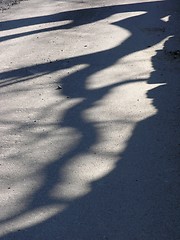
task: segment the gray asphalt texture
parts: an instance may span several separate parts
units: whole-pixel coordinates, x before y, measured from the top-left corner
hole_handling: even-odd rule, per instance
[[[19,2],[23,0],[0,0],[0,11],[3,11],[8,9],[12,6],[16,4],[21,3]]]
[[[0,240],[144,240],[180,240],[180,176],[179,171],[180,117],[180,89],[179,85],[180,67],[180,6],[178,0],[151,1],[133,0],[72,1],[28,0],[12,6],[0,14],[0,133],[1,137],[0,166],[1,177],[0,184]]]

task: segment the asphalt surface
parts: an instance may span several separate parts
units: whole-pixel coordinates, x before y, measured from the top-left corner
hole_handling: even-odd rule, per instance
[[[23,0],[0,0],[0,11],[2,12],[8,9],[11,9],[9,8],[16,4],[21,3],[19,2]]]
[[[29,0],[13,6],[0,14],[0,148],[0,240],[61,240],[180,240],[180,195],[179,154],[180,132],[179,109],[180,96],[179,85],[180,63],[180,8],[178,0],[150,1],[126,0],[77,1]]]

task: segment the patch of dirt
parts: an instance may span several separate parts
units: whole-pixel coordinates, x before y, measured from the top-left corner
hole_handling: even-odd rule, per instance
[[[23,0],[0,0],[0,10],[1,12],[8,9],[12,6],[16,4],[21,3],[19,2]]]

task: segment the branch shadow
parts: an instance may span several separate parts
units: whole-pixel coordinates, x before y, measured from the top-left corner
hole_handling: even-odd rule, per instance
[[[63,12],[50,15],[27,18],[14,20],[4,21],[0,23],[0,31],[4,31],[8,30],[15,29],[49,23],[60,23],[60,25],[58,26],[43,28],[31,31],[18,33],[1,37],[0,38],[0,42],[1,42],[13,39],[32,35],[45,32],[57,31],[58,30],[70,29],[81,26],[86,25],[105,19],[114,14],[119,13],[135,12],[148,10],[153,11],[154,17],[150,19],[152,23],[156,23],[157,19],[159,22],[158,15],[158,0],[157,2],[145,3],[128,4],[122,5],[109,6],[99,7],[93,8],[81,9],[74,11]],[[68,23],[64,23],[64,21],[68,21]]]
[[[63,180],[59,174],[64,165],[68,164],[76,156],[88,153],[90,148],[98,142],[98,130],[96,126],[82,117],[83,113],[97,102],[102,99],[114,88],[137,81],[146,81],[150,84],[164,83],[164,85],[148,91],[146,96],[153,100],[152,104],[157,110],[156,115],[139,122],[134,130],[125,150],[120,156],[114,169],[104,177],[91,183],[91,191],[84,196],[72,201],[65,210],[34,226],[23,229],[18,232],[10,233],[0,238],[4,240],[16,239],[20,240],[31,239],[51,239],[84,240],[101,239],[112,240],[159,239],[175,240],[180,238],[179,219],[178,221],[179,209],[178,205],[179,191],[178,184],[179,178],[178,167],[179,167],[177,151],[179,134],[177,130],[179,126],[177,122],[179,107],[178,82],[177,71],[172,72],[179,63],[179,59],[174,59],[167,53],[172,49],[177,38],[176,34],[167,40],[162,51],[158,51],[152,59],[154,70],[149,78],[144,80],[129,80],[112,84],[99,89],[86,89],[87,78],[95,73],[114,65],[118,60],[132,53],[143,50],[160,42],[171,34],[170,24],[178,25],[179,21],[173,12],[168,12],[171,16],[169,22],[165,24],[160,19],[165,16],[161,10],[156,9],[160,7],[167,9],[171,4],[170,1],[147,3],[96,9],[95,12],[88,10],[75,11],[62,15],[64,19],[73,19],[73,23],[64,27],[69,28],[98,21],[111,15],[127,11],[146,11],[143,15],[133,17],[114,23],[117,26],[127,29],[132,33],[131,37],[117,47],[100,52],[58,61],[51,64],[43,64],[0,74],[4,84],[16,84],[19,78],[26,77],[23,81],[27,81],[27,71],[38,68],[39,74],[45,74],[81,64],[88,64],[86,68],[61,79],[62,93],[72,99],[81,98],[81,102],[67,110],[61,126],[74,128],[81,133],[81,139],[66,153],[60,158],[55,160],[43,169],[44,181],[38,190],[32,194],[27,210],[19,215],[27,213],[40,207],[67,202],[63,199],[52,199],[49,193],[55,185]],[[53,21],[62,16],[58,14],[55,18],[48,16],[32,19],[28,23],[32,25]],[[149,30],[154,24],[157,32],[152,34],[146,39],[139,29],[150,24]],[[25,26],[27,22],[23,20],[17,20],[12,28]],[[4,24],[4,30],[9,25]],[[86,17],[89,12],[90,18]],[[19,217],[15,216],[11,219]]]

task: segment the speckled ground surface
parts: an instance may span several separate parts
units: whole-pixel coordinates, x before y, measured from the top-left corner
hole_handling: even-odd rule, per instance
[[[3,11],[8,9],[13,5],[20,3],[20,1],[23,1],[21,0],[0,0],[0,11]]]
[[[0,240],[180,240],[180,213],[179,134],[180,99],[179,89],[180,63],[179,44],[180,34],[179,30],[180,18],[179,0],[152,1],[148,0],[62,0],[31,0],[22,2],[1,13],[0,34]]]

